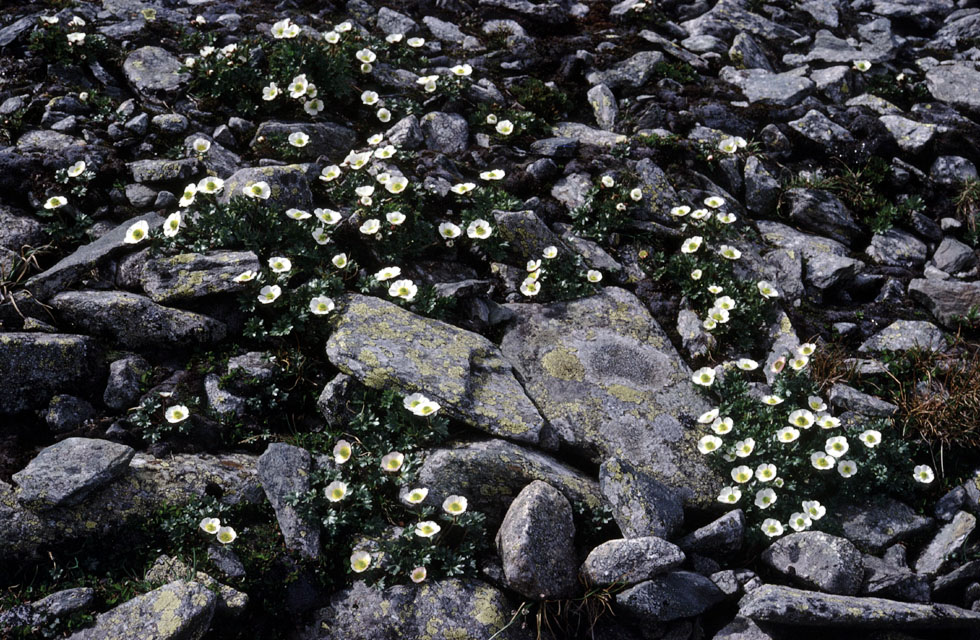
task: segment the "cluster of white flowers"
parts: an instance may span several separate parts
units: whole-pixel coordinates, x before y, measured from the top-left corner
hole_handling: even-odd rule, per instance
[[[734,154],[747,146],[747,141],[743,138],[739,136],[730,136],[722,139],[719,143],[718,147],[723,153]]]
[[[229,526],[222,526],[219,518],[203,518],[199,525],[200,529],[209,534],[216,535],[218,541],[224,544],[228,544],[232,542],[237,538],[237,534],[233,528]]]

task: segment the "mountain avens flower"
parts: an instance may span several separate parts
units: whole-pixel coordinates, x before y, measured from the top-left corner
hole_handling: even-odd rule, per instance
[[[536,296],[540,291],[540,284],[536,279],[530,278],[526,278],[521,284],[519,288],[520,293],[528,297]]]
[[[233,528],[228,526],[223,526],[218,531],[216,535],[219,542],[223,544],[229,544],[237,538],[237,534]]]
[[[819,501],[812,500],[814,501],[804,501],[802,504],[803,511],[813,520],[819,520],[826,514],[826,508],[821,505]]]
[[[204,531],[209,534],[216,534],[221,527],[220,520],[217,518],[205,518],[200,521],[199,527]]]
[[[765,404],[771,406],[775,406],[781,404],[785,400],[779,396],[772,394],[768,395],[764,395],[761,400]]]
[[[499,133],[506,136],[511,134],[514,129],[513,123],[508,120],[500,120],[496,125],[495,129]]]
[[[45,201],[44,206],[45,209],[50,210],[59,208],[67,204],[68,200],[62,196],[52,196]]]
[[[364,551],[358,551],[351,554],[350,561],[351,569],[356,573],[362,573],[370,567],[372,558],[370,554]]]
[[[425,499],[428,494],[428,488],[414,488],[408,492],[404,499],[411,504],[418,504],[425,500]]]
[[[778,520],[771,518],[767,518],[762,522],[761,529],[767,537],[777,537],[783,534],[784,530],[783,525]]]
[[[195,152],[200,153],[205,153],[209,150],[211,146],[211,142],[204,138],[198,138],[195,139],[192,143],[192,147]]]
[[[498,169],[486,171],[480,173],[479,176],[481,179],[489,181],[494,180],[502,180],[505,176],[505,171]]]
[[[79,176],[85,171],[86,167],[85,161],[81,160],[76,162],[66,169],[66,174],[70,177],[74,178]]]
[[[556,246],[549,245],[542,250],[542,257],[549,260],[555,258],[558,254],[558,250]]]
[[[181,225],[181,213],[178,211],[170,214],[165,220],[163,224],[163,233],[165,237],[173,237],[177,235]]]
[[[871,69],[872,65],[871,61],[865,60],[857,60],[853,62],[853,68],[858,71],[864,73]]]
[[[463,77],[468,76],[472,74],[472,69],[471,65],[467,64],[461,64],[450,67],[450,72],[455,75]]]
[[[275,99],[279,95],[280,91],[276,83],[273,82],[263,88],[262,95],[262,99],[267,102]]]
[[[670,212],[671,215],[677,217],[682,217],[687,215],[691,212],[691,207],[684,205],[676,206],[671,209]]]
[[[812,526],[812,520],[805,513],[796,512],[791,515],[789,522],[789,525],[793,530],[798,532],[806,530]]]
[[[775,465],[763,463],[756,468],[755,475],[756,479],[760,482],[768,482],[775,479],[777,474],[777,469]]]
[[[720,435],[724,435],[732,431],[734,424],[731,417],[718,417],[711,423],[710,427],[715,434]]]
[[[704,239],[700,236],[694,236],[687,239],[682,243],[681,252],[687,254],[695,253],[699,249]]]
[[[836,458],[839,458],[846,454],[849,449],[849,445],[845,437],[841,436],[828,438],[825,444],[825,452],[830,455]]]
[[[308,219],[313,215],[301,209],[294,208],[290,208],[285,211],[286,216],[298,221]]]
[[[809,396],[807,402],[810,410],[817,412],[822,412],[827,410],[827,406],[823,399],[818,396]]]
[[[199,181],[197,185],[197,191],[206,194],[215,194],[221,191],[224,186],[224,181],[218,177],[212,176],[207,176]]]
[[[341,169],[336,165],[330,165],[323,168],[319,177],[319,179],[325,182],[329,182],[332,181],[341,175]]]
[[[334,255],[331,261],[334,266],[341,269],[346,267],[348,263],[348,259],[346,253],[340,253],[335,255]]]
[[[458,183],[449,188],[454,193],[462,195],[467,193],[475,189],[476,185],[470,182],[465,183]]]
[[[869,448],[873,448],[881,443],[881,433],[876,430],[866,430],[859,435],[859,439]]]
[[[800,431],[792,427],[785,427],[776,432],[776,439],[784,443],[790,443],[796,441],[800,435]]]
[[[334,481],[327,485],[325,489],[325,497],[331,502],[339,502],[348,494],[348,487],[347,483],[337,480],[339,481]]]
[[[774,288],[772,284],[766,281],[760,281],[757,283],[757,287],[761,295],[766,298],[773,298],[779,296],[778,291]]]
[[[433,521],[424,521],[418,523],[415,528],[415,534],[420,537],[431,538],[441,531],[440,525]]]
[[[840,419],[832,416],[826,413],[819,415],[816,421],[816,424],[823,429],[832,429],[840,426]]]
[[[720,502],[728,504],[734,504],[738,502],[742,496],[740,489],[734,486],[730,486],[722,489],[717,499]]]
[[[812,412],[806,409],[799,409],[790,413],[788,420],[790,424],[796,427],[807,429],[813,425],[815,420]]]
[[[367,235],[371,235],[377,233],[380,229],[380,220],[371,218],[373,219],[368,219],[359,227],[359,231],[363,234]]]
[[[252,270],[247,270],[236,276],[233,280],[240,283],[250,281],[255,279],[258,275],[256,271]]]
[[[464,496],[454,495],[449,495],[444,501],[442,505],[443,510],[448,514],[453,515],[461,515],[467,510],[467,500]]]
[[[833,469],[836,464],[836,458],[823,452],[818,451],[811,453],[810,459],[811,464],[815,469],[822,470],[826,470]]]
[[[294,147],[300,148],[304,147],[308,144],[309,140],[309,136],[304,132],[298,131],[290,134],[287,139],[289,144]]]
[[[271,270],[276,273],[284,273],[291,270],[291,262],[288,258],[282,257],[273,257],[268,260],[268,265]]]
[[[741,252],[736,248],[732,246],[728,245],[721,245],[719,248],[719,255],[729,260],[738,260],[741,256]]]
[[[839,474],[844,478],[849,478],[856,474],[858,467],[856,462],[849,460],[842,460],[838,462],[837,469]]]
[[[492,227],[486,220],[480,219],[476,219],[469,224],[466,231],[468,237],[475,239],[484,239],[490,236],[492,232]]]
[[[722,446],[723,442],[721,438],[713,435],[705,435],[698,441],[698,449],[701,453],[706,454],[716,451]]]
[[[752,371],[758,368],[759,364],[754,360],[747,358],[742,358],[736,361],[736,365],[739,369],[747,371]]]
[[[258,299],[260,303],[267,304],[275,301],[281,294],[281,288],[277,285],[266,285],[261,288],[259,294]]]
[[[595,270],[588,270],[586,276],[587,280],[592,283],[599,283],[602,279],[602,272]]]
[[[410,47],[417,48],[422,47],[425,43],[425,39],[420,37],[411,37],[406,42]]]
[[[268,199],[271,194],[271,190],[267,182],[263,181],[259,181],[247,185],[242,188],[243,194],[249,197],[257,199]]]
[[[335,303],[331,298],[324,296],[317,296],[312,299],[309,306],[312,314],[319,315],[324,315],[329,313],[335,309]]]
[[[457,237],[462,233],[460,227],[450,222],[444,222],[439,225],[438,229],[441,236],[446,239],[452,239]]]
[[[725,200],[718,196],[710,196],[704,200],[704,204],[708,207],[715,209],[719,208],[725,205]]]
[[[382,469],[386,472],[392,473],[397,472],[400,470],[404,462],[404,455],[400,452],[395,451],[389,453],[382,457],[381,462]]]
[[[735,455],[738,457],[748,457],[754,451],[755,445],[755,440],[752,438],[745,438],[747,439],[736,442],[735,447]]]
[[[416,295],[418,289],[411,279],[404,279],[393,282],[390,286],[388,292],[391,297],[401,298],[407,301],[413,301]]]
[[[332,451],[334,462],[339,465],[343,464],[348,461],[352,454],[352,448],[351,443],[345,440],[339,440],[335,445]]]
[[[774,490],[768,488],[757,491],[754,503],[758,508],[765,509],[773,505],[777,500],[777,495]]]
[[[703,367],[694,372],[691,380],[696,384],[707,387],[711,386],[713,384],[715,377],[714,369],[710,367]]]
[[[426,578],[427,572],[425,567],[416,567],[411,570],[410,577],[413,583],[419,583],[423,582]]]
[[[174,424],[179,423],[187,419],[191,415],[187,407],[183,405],[176,405],[168,408],[165,413],[165,418],[169,423]]]
[[[148,236],[149,230],[148,221],[142,220],[135,223],[128,228],[123,242],[129,244],[136,244],[144,240]]]
[[[720,408],[716,407],[700,415],[696,420],[701,424],[709,424],[717,418],[719,414],[719,409]]]
[[[379,120],[383,123],[389,122],[391,118],[391,113],[387,108],[382,108],[377,110],[376,115]]]
[[[916,481],[920,483],[927,484],[933,482],[935,476],[933,470],[927,465],[916,465],[913,470],[913,476]]]
[[[753,478],[754,474],[753,470],[749,466],[741,465],[731,469],[731,477],[736,483],[743,484],[748,482]]]

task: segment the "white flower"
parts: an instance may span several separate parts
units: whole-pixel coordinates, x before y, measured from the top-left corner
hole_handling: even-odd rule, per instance
[[[370,106],[376,104],[379,100],[379,94],[373,91],[367,90],[361,93],[361,100],[363,104]]]
[[[814,423],[814,416],[809,410],[803,409],[793,411],[789,416],[788,420],[790,424],[796,427],[807,429],[811,427]]]
[[[751,438],[747,438],[744,440],[736,442],[735,447],[735,455],[738,457],[747,457],[753,452],[755,445],[755,440]]]
[[[818,416],[816,423],[823,429],[832,429],[840,426],[840,419],[832,416],[829,414],[825,413]]]
[[[370,160],[372,156],[372,152],[369,151],[361,153],[357,153],[352,150],[347,156],[342,163],[342,165],[350,166],[353,170],[358,170],[364,167]]]
[[[711,212],[707,209],[702,208],[694,210],[691,214],[692,219],[697,220],[703,220],[711,217]]]
[[[425,500],[427,496],[428,492],[428,488],[415,488],[408,492],[405,498],[405,500],[411,504],[418,504]]]
[[[760,482],[768,482],[776,478],[777,472],[776,465],[763,463],[756,468],[755,475],[756,479]]]
[[[325,315],[335,309],[335,303],[331,298],[324,296],[319,296],[313,298],[310,302],[310,311],[316,315]]]
[[[497,115],[493,114],[488,114],[486,118],[486,123],[492,125],[496,124],[498,121]]]
[[[933,482],[935,476],[933,470],[927,465],[916,465],[913,470],[913,476],[916,481],[925,484]]]
[[[216,535],[219,542],[223,544],[229,544],[237,538],[237,534],[233,528],[228,526],[223,526],[218,531]]]
[[[850,460],[842,460],[838,462],[837,468],[838,472],[843,478],[847,478],[851,477],[857,473],[857,463]]]
[[[736,153],[738,149],[738,146],[734,138],[729,137],[721,140],[718,146],[718,149],[725,153],[732,154]]]
[[[608,188],[615,186],[615,181],[612,176],[605,175],[600,178],[601,185]]]
[[[692,279],[697,281],[701,279],[702,275],[702,270],[700,269],[693,269],[690,275]]]
[[[77,177],[85,171],[86,167],[86,163],[82,160],[76,162],[65,170],[69,177]]]
[[[400,42],[404,38],[404,34],[400,33],[394,33],[386,35],[385,39],[388,43],[393,44]]]
[[[490,236],[492,232],[492,228],[488,222],[482,219],[476,219],[469,224],[466,231],[468,237],[476,239],[484,239]]]
[[[260,303],[267,304],[275,301],[281,294],[281,288],[277,285],[266,285],[261,288],[259,294],[258,299]]]
[[[846,454],[849,449],[849,445],[845,437],[841,436],[837,436],[826,439],[825,448],[826,453],[836,458],[839,458]]]
[[[283,273],[288,272],[291,268],[291,262],[288,258],[276,256],[278,257],[273,257],[268,260],[268,265],[273,272],[278,273]]]
[[[385,185],[386,190],[391,193],[396,195],[402,192],[406,188],[409,183],[408,179],[403,176],[397,176],[388,181]]]
[[[467,64],[463,64],[459,65],[456,65],[450,68],[450,72],[458,76],[467,76],[471,75],[472,71],[471,65]]]
[[[49,210],[59,208],[68,203],[67,198],[60,196],[54,196],[45,200],[44,208]]]
[[[433,521],[424,521],[418,523],[415,528],[415,534],[420,537],[430,538],[438,534],[441,529],[440,525]]]
[[[389,472],[396,472],[400,470],[404,462],[404,454],[395,451],[389,453],[382,457],[381,462],[382,470]]]
[[[811,464],[815,469],[824,470],[832,469],[836,464],[836,458],[823,452],[811,452],[810,461],[811,459]]]
[[[271,194],[271,190],[267,182],[263,181],[248,184],[241,189],[246,196],[257,199],[268,199]]]
[[[688,254],[696,252],[700,247],[703,241],[702,236],[694,236],[685,240],[682,245],[681,250],[682,253]]]
[[[368,144],[372,146],[376,146],[382,142],[384,138],[384,134],[380,133],[376,133],[367,139]]]
[[[806,357],[812,355],[816,350],[816,345],[812,343],[802,343],[797,349],[798,355]]]
[[[741,492],[739,488],[733,486],[729,486],[722,489],[718,497],[718,501],[728,504],[734,504],[738,502],[741,497]]]
[[[684,205],[673,207],[670,211],[670,215],[677,217],[682,217],[687,215],[691,212],[691,207]]]
[[[402,224],[406,221],[406,216],[399,211],[392,211],[387,213],[386,214],[386,220],[391,224],[397,226]]]
[[[410,577],[413,583],[420,583],[424,581],[427,575],[426,567],[414,567],[410,573]]]
[[[338,223],[342,218],[340,212],[327,208],[316,208],[313,212],[317,219],[325,224],[334,225]]]
[[[288,143],[293,146],[299,148],[305,147],[309,141],[309,137],[306,133],[302,132],[292,132],[288,137]]]
[[[294,77],[287,87],[291,98],[300,98],[306,95],[309,84],[304,73],[301,75]]]
[[[777,431],[776,436],[779,441],[785,443],[791,443],[798,439],[800,435],[800,431],[792,427],[785,427]]]
[[[473,190],[476,186],[474,183],[469,182],[465,183],[458,183],[449,188],[453,193],[460,194],[460,195],[465,194]]]
[[[450,239],[458,237],[462,232],[460,227],[450,222],[444,222],[439,225],[438,229],[440,234],[443,238]]]
[[[789,361],[790,367],[795,370],[798,371],[802,369],[807,365],[809,361],[808,357],[804,356],[799,356]]]
[[[697,420],[701,424],[710,424],[718,417],[720,408],[716,407],[700,415]]]
[[[321,227],[317,227],[310,233],[318,245],[325,245],[329,243],[331,239],[329,232],[325,228]]]
[[[809,396],[807,401],[809,408],[813,411],[818,412],[822,412],[827,410],[827,406],[823,399],[818,396]]]
[[[216,534],[221,527],[219,518],[205,518],[200,521],[199,527],[204,531],[209,534]]]
[[[542,252],[542,256],[546,259],[552,259],[557,257],[558,251],[556,246],[551,245],[544,248]]]
[[[725,203],[724,199],[718,196],[710,196],[704,200],[704,204],[709,207],[715,209],[722,207]]]
[[[223,180],[214,176],[207,176],[199,181],[197,185],[197,191],[206,194],[214,194],[220,192],[223,188],[224,184]]]
[[[802,504],[803,511],[813,520],[820,520],[826,513],[826,508],[821,505],[819,501],[812,500],[814,501],[804,501]]]
[[[366,235],[370,235],[374,234],[378,232],[380,228],[380,220],[372,218],[365,221],[359,228],[360,232]]]
[[[767,537],[777,537],[783,534],[784,530],[783,525],[778,520],[771,518],[767,518],[762,522],[761,529]]]
[[[775,406],[781,404],[785,399],[773,394],[768,395],[764,395],[760,400],[765,404],[771,406]]]
[[[500,120],[496,125],[495,129],[499,133],[506,136],[511,134],[514,130],[513,123],[508,120]]]
[[[87,35],[83,32],[75,32],[73,33],[68,33],[66,37],[70,45],[83,44]]]
[[[362,573],[370,567],[372,559],[371,555],[367,552],[363,551],[357,551],[351,555],[350,560],[351,569],[356,573]]]
[[[299,32],[298,26],[294,24],[287,18],[273,24],[271,31],[272,36],[276,39],[291,38],[295,37]]]
[[[747,371],[752,371],[758,368],[759,364],[754,360],[747,358],[742,358],[736,361],[736,365],[739,369]]]
[[[449,495],[444,501],[442,505],[443,510],[448,514],[453,515],[459,515],[465,512],[467,508],[467,500],[464,496],[454,495]]]
[[[714,369],[710,367],[703,367],[694,372],[692,378],[693,382],[698,385],[708,387],[713,384],[715,377]]]
[[[534,278],[527,277],[522,283],[519,288],[519,291],[524,295],[530,297],[536,295],[540,292],[540,283]]]
[[[376,113],[377,118],[383,123],[389,122],[391,118],[391,112],[385,108],[380,108]]]
[[[351,22],[345,21],[335,26],[335,30],[340,33],[343,33],[351,30],[353,26]]]
[[[720,212],[716,214],[716,218],[720,223],[725,224],[732,224],[737,220],[737,216],[731,213],[722,213]]]
[[[768,488],[760,490],[756,494],[754,504],[761,509],[765,509],[773,505],[777,501],[777,496],[774,490]]]
[[[602,272],[595,270],[589,270],[586,275],[588,281],[592,283],[599,283],[602,279]]]
[[[812,521],[808,515],[798,512],[794,512],[790,518],[789,525],[793,530],[798,532],[806,530],[812,526]]]
[[[717,450],[723,443],[722,439],[713,435],[705,435],[698,441],[698,449],[702,454],[707,454]]]
[[[425,40],[420,37],[412,37],[414,38],[409,38],[406,42],[410,47],[417,48],[421,47],[425,44]]]
[[[253,270],[248,270],[243,272],[234,278],[234,282],[240,282],[238,283],[251,281],[257,277],[257,272]]]
[[[779,295],[778,291],[767,281],[760,281],[757,283],[757,287],[760,293],[763,297],[768,298],[778,297]]]
[[[717,327],[718,323],[714,318],[708,317],[702,322],[702,326],[709,331],[713,330]]]
[[[324,40],[331,44],[336,44],[340,39],[340,35],[336,30],[331,30],[323,33]]]
[[[505,178],[505,171],[498,169],[486,171],[480,173],[479,177],[484,180],[499,180]]]
[[[196,184],[191,183],[186,186],[178,203],[182,207],[186,207],[193,203],[198,189]]]
[[[200,153],[205,153],[209,150],[211,146],[211,142],[204,138],[199,137],[192,142],[192,147],[195,152]]]
[[[853,67],[854,69],[863,73],[869,70],[872,66],[871,62],[867,60],[857,60],[853,62]]]
[[[355,53],[355,57],[362,63],[371,63],[375,61],[377,57],[375,53],[369,49],[366,48],[359,50]]]
[[[168,423],[175,424],[184,421],[191,415],[187,407],[183,405],[176,405],[168,408],[165,413],[165,417]]]
[[[305,112],[309,115],[314,116],[318,114],[324,110],[325,106],[324,102],[318,98],[316,99],[308,100],[303,106]]]
[[[285,211],[285,215],[290,218],[298,221],[308,219],[313,216],[311,214],[303,210],[295,208],[290,208]]]
[[[348,494],[348,484],[338,480],[330,483],[325,489],[325,495],[330,502],[339,502]]]
[[[630,198],[634,201],[638,201],[642,200],[643,196],[642,190],[639,188],[633,188],[630,192]]]
[[[749,466],[741,465],[731,469],[731,477],[736,483],[743,484],[748,482],[753,478],[754,474],[753,470]]]
[[[397,280],[390,285],[388,292],[390,296],[401,298],[407,301],[412,301],[417,293],[417,287],[410,279],[404,279],[402,280]]]
[[[147,236],[149,232],[148,221],[142,220],[135,223],[128,228],[124,239],[124,243],[131,244],[136,244],[144,240]]]
[[[881,433],[876,430],[866,430],[857,437],[864,443],[867,448],[873,448],[881,443]]]
[[[338,268],[342,268],[346,267],[348,263],[348,259],[346,253],[340,253],[333,256],[331,260],[334,266]]]
[[[325,182],[329,182],[335,179],[341,175],[341,169],[336,165],[330,165],[322,169],[319,179]]]
[[[344,464],[352,456],[352,448],[350,442],[342,439],[336,443],[332,451],[335,464]]]
[[[390,266],[382,269],[374,275],[374,278],[380,282],[397,277],[401,274],[401,269],[397,266]]]
[[[715,434],[719,435],[724,435],[732,431],[734,423],[731,417],[716,418],[711,424],[710,427]]]
[[[181,222],[181,213],[178,211],[170,214],[163,223],[163,234],[167,237],[172,237],[176,236],[180,228]]]
[[[741,252],[736,248],[732,246],[728,245],[721,245],[719,249],[719,254],[723,257],[730,260],[738,260],[741,256]]]
[[[361,199],[363,204],[365,199],[370,199],[373,194],[374,194],[375,188],[373,185],[366,185],[355,188],[355,192]],[[364,205],[367,206],[368,203]]]

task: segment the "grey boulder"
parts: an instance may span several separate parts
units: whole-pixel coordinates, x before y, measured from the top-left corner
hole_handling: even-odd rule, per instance
[[[111,481],[125,471],[135,452],[131,447],[104,440],[81,438],[68,438],[42,450],[25,468],[13,475],[13,479],[20,489],[18,499],[23,503],[35,508],[48,508],[76,504],[84,499],[93,490]]]

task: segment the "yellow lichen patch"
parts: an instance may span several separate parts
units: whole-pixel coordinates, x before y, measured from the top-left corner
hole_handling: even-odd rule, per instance
[[[494,590],[489,587],[481,586],[475,590],[473,606],[471,613],[472,617],[477,621],[485,625],[495,632],[504,626],[506,620],[503,614],[494,602]]]
[[[620,384],[611,384],[606,389],[608,393],[621,401],[636,404],[642,404],[651,400],[648,394]]]
[[[545,370],[553,377],[563,380],[580,382],[584,380],[585,374],[585,369],[581,362],[572,350],[560,345],[543,356],[541,360],[541,363]]]
[[[181,602],[175,593],[171,590],[160,591],[150,607],[157,614],[157,631],[161,637],[170,637],[179,629],[182,621],[177,612],[180,606]]]

